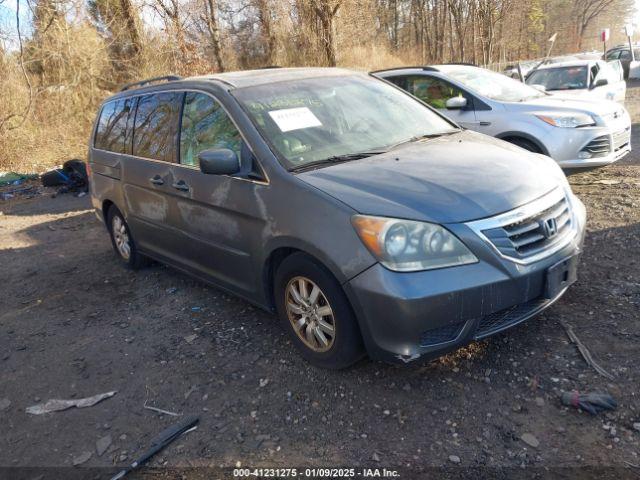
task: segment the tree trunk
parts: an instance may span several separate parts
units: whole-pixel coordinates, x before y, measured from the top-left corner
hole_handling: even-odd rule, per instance
[[[132,5],[130,0],[120,0],[122,13],[124,17],[125,22],[128,34],[130,38],[131,45],[133,52],[137,55],[142,49],[141,42]]]
[[[207,12],[207,27],[209,34],[214,57],[219,71],[224,72],[225,68],[222,56],[217,15],[217,9],[216,0],[207,0],[205,5]]]
[[[258,18],[261,28],[265,46],[265,60],[268,66],[275,64],[276,40],[272,27],[272,20],[268,0],[257,0]]]

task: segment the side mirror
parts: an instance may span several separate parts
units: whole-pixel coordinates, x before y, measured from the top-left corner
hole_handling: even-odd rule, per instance
[[[198,154],[199,165],[202,172],[206,174],[219,175],[230,175],[238,173],[240,170],[240,163],[237,154],[229,149],[209,149],[203,151]]]
[[[546,92],[546,88],[544,85],[538,84],[532,84],[531,87],[534,88],[539,91],[544,93]]]
[[[604,78],[599,78],[601,79],[596,80],[594,84],[593,83],[592,88],[595,88],[608,85],[608,80]]]
[[[456,96],[449,99],[445,102],[446,109],[451,110],[462,109],[466,107],[467,105],[467,99],[464,97],[460,96]]]

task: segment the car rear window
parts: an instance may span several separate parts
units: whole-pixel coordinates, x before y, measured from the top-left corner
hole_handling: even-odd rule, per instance
[[[122,99],[105,103],[101,111],[94,141],[94,147],[100,149],[118,153],[125,153],[128,149],[128,135],[130,136],[130,130],[128,134],[127,126],[130,111],[133,103],[133,99]]]
[[[176,139],[179,113],[183,94],[178,92],[164,92],[155,94],[144,95],[139,98],[135,119],[132,154],[140,157],[173,162],[175,158]]]

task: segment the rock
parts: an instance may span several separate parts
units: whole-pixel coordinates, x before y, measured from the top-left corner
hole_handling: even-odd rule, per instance
[[[540,406],[541,407],[545,405],[545,402],[543,398],[541,397],[536,397],[535,400],[536,405]]]
[[[0,411],[3,411],[9,408],[11,404],[11,402],[10,400],[6,398],[2,398],[1,400],[0,398]]]
[[[637,423],[633,423],[633,427],[635,429],[633,430],[640,431],[640,422],[635,422]]]
[[[259,385],[261,388],[267,386],[269,382],[269,379],[267,378],[263,379],[260,379],[259,381]]]
[[[187,343],[191,344],[198,336],[197,334],[194,334],[184,337],[184,339]]]
[[[86,451],[81,454],[75,457],[74,457],[72,462],[73,466],[77,466],[82,464],[86,462],[91,458],[92,454],[92,452]]]
[[[372,456],[372,460],[377,461],[375,462],[380,462],[380,458],[378,454],[375,451]]]
[[[106,436],[99,438],[96,442],[96,452],[99,457],[103,455],[112,443],[112,439],[110,435],[106,435]]]
[[[530,433],[524,433],[520,438],[523,442],[530,446],[534,448],[536,448],[539,446],[539,442],[537,438],[535,436]]]
[[[451,455],[447,458],[449,458],[449,461],[455,464],[459,464],[460,462],[461,461],[459,456],[453,455]]]

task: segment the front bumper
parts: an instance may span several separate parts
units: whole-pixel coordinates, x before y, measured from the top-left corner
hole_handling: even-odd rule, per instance
[[[364,340],[370,357],[392,363],[407,363],[418,359],[429,360],[461,347],[471,342],[500,332],[534,316],[550,306],[564,294],[566,288],[557,292],[550,298],[545,298],[547,270],[561,260],[580,254],[584,236],[585,212],[580,200],[574,199],[574,214],[577,218],[577,235],[560,250],[538,262],[524,265],[503,258],[475,234],[461,226],[447,226],[466,243],[479,259],[478,263],[453,268],[407,273],[394,272],[376,264],[347,283],[345,289],[359,321]]]
[[[629,141],[628,145],[614,152],[612,152],[605,156],[586,159],[576,159],[560,160],[557,162],[559,166],[566,169],[577,168],[586,168],[603,166],[611,164],[621,159],[631,152],[631,144]]]
[[[563,129],[563,135],[559,135],[556,130],[547,135],[545,143],[551,157],[555,159],[562,168],[587,168],[608,165],[621,159],[631,151],[631,123],[629,115],[625,114],[619,118],[610,120],[610,125],[571,129]],[[588,158],[581,158],[587,155],[592,155]]]

